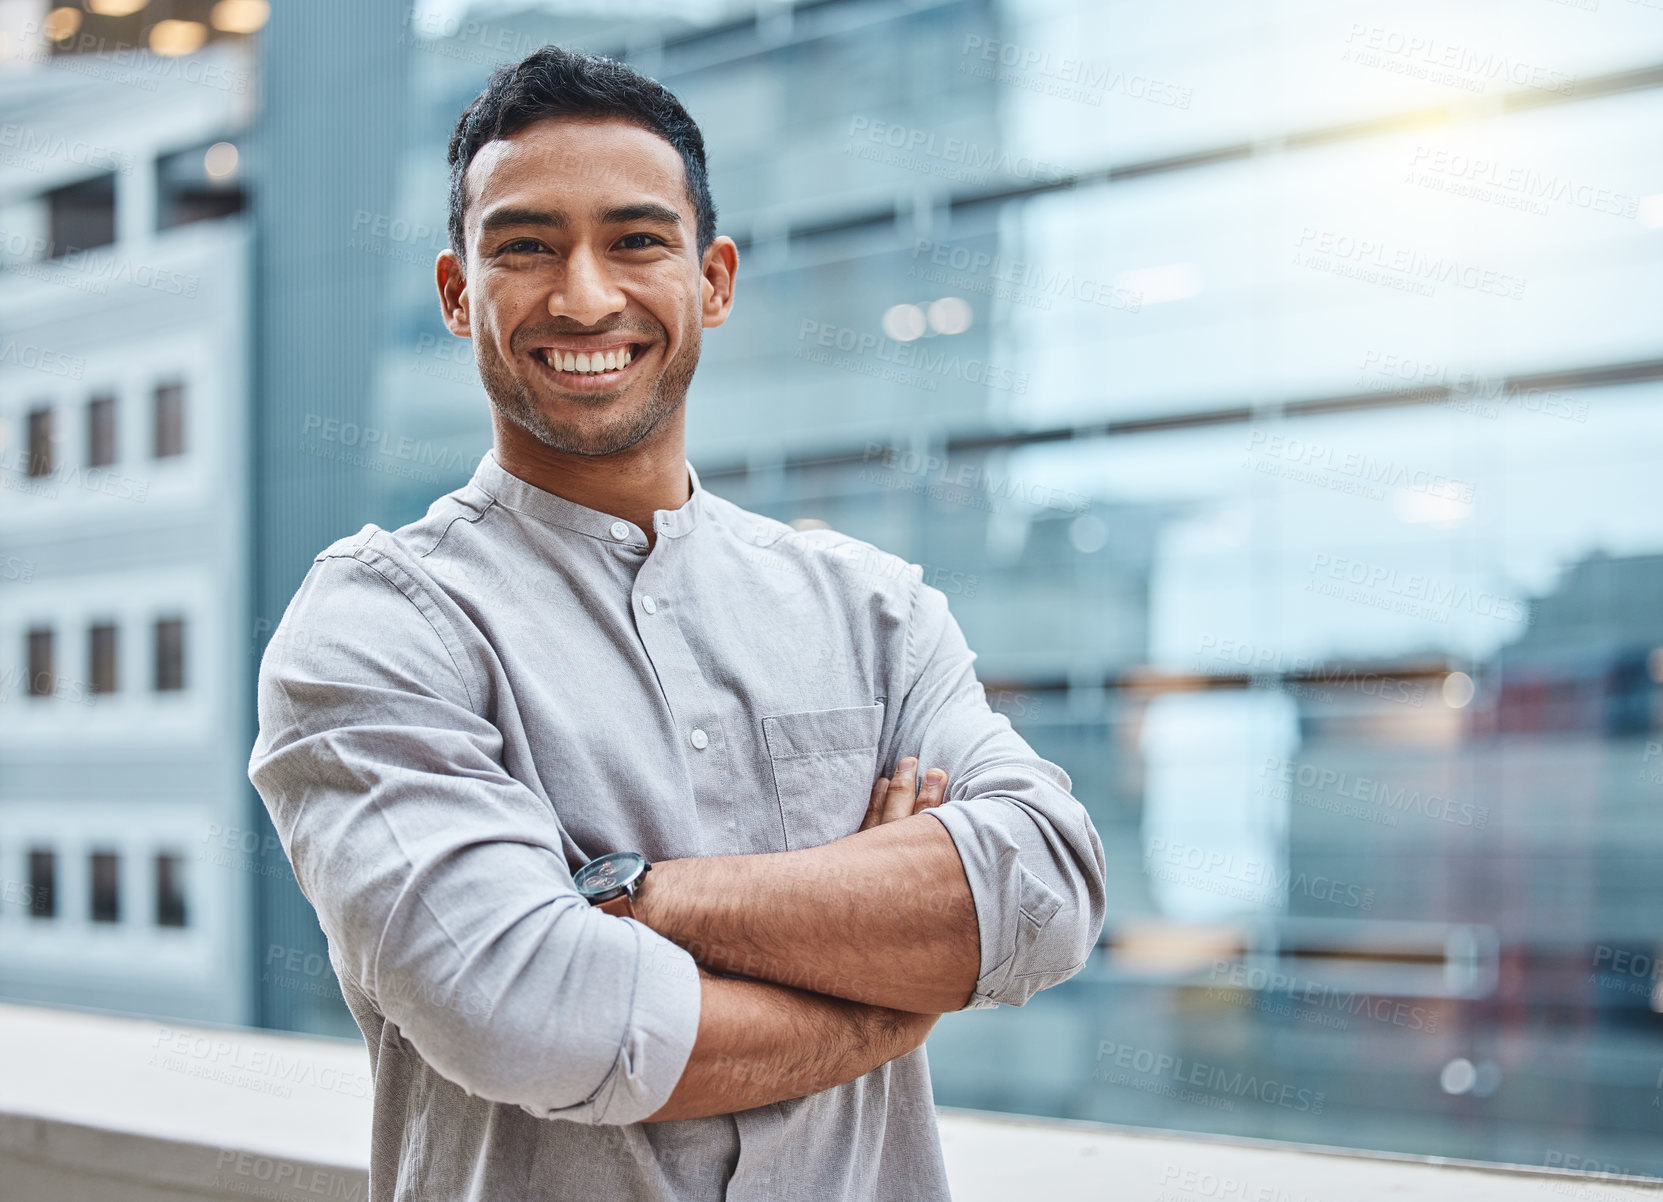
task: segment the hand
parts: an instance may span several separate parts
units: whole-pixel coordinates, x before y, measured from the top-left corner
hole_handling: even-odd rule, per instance
[[[947,772],[936,767],[925,773],[921,787],[916,786],[917,757],[906,757],[900,761],[895,778],[881,777],[874,784],[868,808],[859,829],[863,831],[915,814],[944,802],[948,783]]]

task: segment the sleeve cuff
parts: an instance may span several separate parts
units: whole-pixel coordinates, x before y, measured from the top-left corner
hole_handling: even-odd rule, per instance
[[[634,919],[623,919],[636,934],[636,968],[633,996],[618,1055],[610,1073],[595,1094],[582,1104],[552,1111],[523,1107],[538,1116],[599,1125],[625,1125],[642,1121],[664,1106],[681,1077],[696,1039],[701,1008],[701,984],[696,963],[688,952]]]
[[[978,921],[981,962],[972,998],[965,1009],[992,1008],[1002,1003],[1020,1005],[1042,985],[1037,978],[1024,973],[1021,965],[1041,932],[1064,904],[1062,897],[1022,863],[1017,846],[1011,838],[985,837],[986,818],[979,822],[971,808],[989,803],[1002,807],[1006,804],[995,798],[981,798],[931,807],[923,812],[939,819],[952,837],[964,867]]]

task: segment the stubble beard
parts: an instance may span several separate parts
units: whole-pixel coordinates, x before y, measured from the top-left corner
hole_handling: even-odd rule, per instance
[[[481,341],[476,354],[481,378],[494,410],[554,452],[592,457],[614,454],[636,445],[683,403],[698,362],[702,333],[695,325],[692,337],[662,371],[641,408],[624,412],[597,428],[550,419],[525,381],[513,373],[489,341]],[[620,404],[617,396],[589,398],[577,395],[576,403],[599,408]]]

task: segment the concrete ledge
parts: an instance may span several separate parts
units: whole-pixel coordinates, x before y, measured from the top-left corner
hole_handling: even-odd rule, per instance
[[[367,1054],[359,1042],[172,1024],[84,1012],[0,1004],[0,1174],[5,1196],[44,1202],[157,1202],[202,1198],[365,1201],[371,1118]],[[944,1109],[940,1129],[956,1202],[1009,1202],[1034,1198],[1124,1200],[1134,1202],[1335,1202],[1382,1198],[1507,1202],[1572,1198],[1588,1202],[1663,1202],[1663,1183],[1177,1135]]]
[[[940,1124],[947,1167],[956,1202],[987,1202],[1035,1199],[1112,1199],[1116,1202],[1371,1202],[1376,1199],[1429,1199],[1452,1202],[1528,1202],[1573,1199],[1583,1202],[1663,1202],[1663,1182],[1589,1175],[1520,1166],[1505,1166],[1108,1127],[1104,1125],[943,1109]]]

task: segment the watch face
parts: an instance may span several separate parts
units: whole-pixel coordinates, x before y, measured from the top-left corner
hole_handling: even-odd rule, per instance
[[[605,900],[608,895],[614,895],[636,881],[648,867],[648,861],[638,852],[615,852],[597,858],[582,866],[574,875],[574,884],[579,893],[592,900]]]

